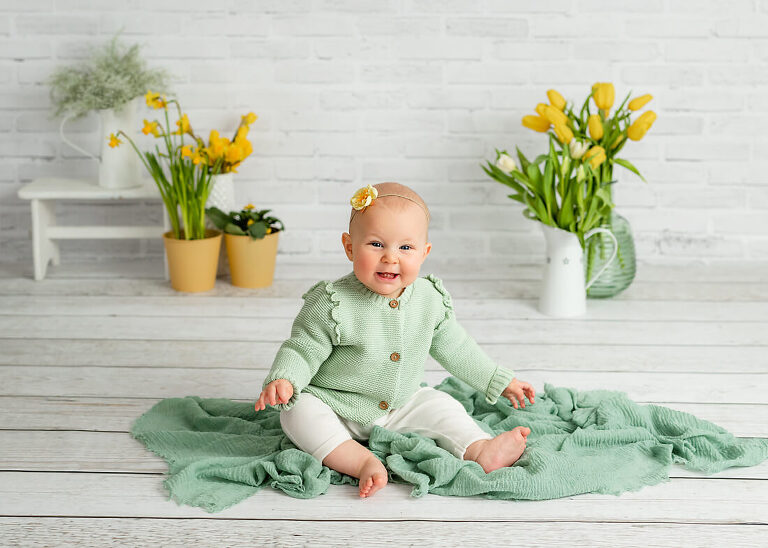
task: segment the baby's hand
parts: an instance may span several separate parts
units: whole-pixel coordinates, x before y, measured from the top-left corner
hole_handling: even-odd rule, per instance
[[[524,399],[525,401],[525,395],[533,405],[535,395],[534,388],[529,383],[513,378],[509,385],[504,390],[501,395],[509,399],[510,401],[517,410],[518,406],[518,400],[523,408],[525,407]]]
[[[274,405],[287,403],[293,395],[293,386],[287,379],[278,379],[269,383],[262,392],[258,400],[255,405],[255,410],[258,411],[265,409],[265,404]]]

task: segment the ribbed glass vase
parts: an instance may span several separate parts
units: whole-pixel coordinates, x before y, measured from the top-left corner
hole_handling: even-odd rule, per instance
[[[587,297],[592,298],[607,298],[612,297],[629,287],[635,276],[636,270],[635,247],[630,225],[627,219],[612,211],[609,221],[599,225],[612,231],[618,241],[618,251],[616,257],[612,262],[587,291]],[[585,280],[590,280],[594,273],[599,271],[612,254],[613,242],[609,235],[598,233],[587,240],[585,251]]]

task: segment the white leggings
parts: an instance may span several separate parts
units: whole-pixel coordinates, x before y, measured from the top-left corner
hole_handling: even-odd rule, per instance
[[[394,409],[367,426],[338,416],[329,406],[310,393],[302,392],[292,408],[280,413],[280,423],[287,437],[300,449],[312,455],[321,462],[339,445],[350,439],[367,440],[375,425],[397,432],[413,432],[434,439],[437,445],[462,459],[468,446],[475,441],[494,438],[480,427],[457,400],[444,392],[428,387],[421,387],[402,407]]]

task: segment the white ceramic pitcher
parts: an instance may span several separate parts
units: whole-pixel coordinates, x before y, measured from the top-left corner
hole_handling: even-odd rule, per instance
[[[610,230],[603,228],[596,228],[585,233],[584,240],[599,232],[605,232],[613,239],[614,247],[611,257],[589,282],[585,284],[584,267],[584,252],[576,234],[544,224],[540,222],[546,241],[546,260],[539,302],[539,310],[546,315],[554,317],[570,317],[582,315],[586,312],[586,291],[610,264],[615,258],[617,251],[617,240]]]
[[[118,189],[135,187],[142,185],[140,160],[135,151],[121,135],[122,146],[110,148],[108,144],[110,134],[123,130],[134,138],[135,133],[137,103],[135,99],[122,106],[119,110],[113,109],[99,110],[100,122],[100,158],[94,155],[67,139],[63,132],[66,122],[73,117],[67,114],[63,119],[60,126],[60,136],[62,141],[74,149],[99,163],[99,186],[111,189]]]

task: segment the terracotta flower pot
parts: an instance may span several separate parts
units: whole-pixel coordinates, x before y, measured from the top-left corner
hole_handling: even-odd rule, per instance
[[[270,286],[273,282],[279,235],[280,231],[266,235],[263,239],[253,239],[247,235],[235,235],[226,233],[224,237],[232,283],[235,286],[247,288],[256,288]]]
[[[168,263],[171,285],[176,291],[191,292],[199,292],[211,290],[215,285],[222,235],[220,231],[207,229],[205,239],[191,240],[175,239],[171,232],[166,232],[163,236]]]

